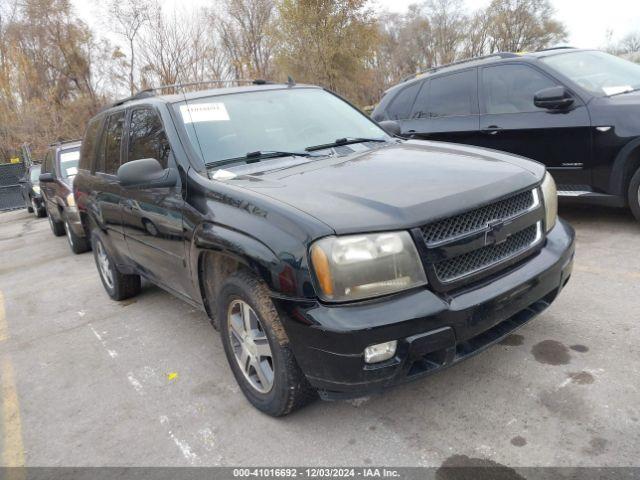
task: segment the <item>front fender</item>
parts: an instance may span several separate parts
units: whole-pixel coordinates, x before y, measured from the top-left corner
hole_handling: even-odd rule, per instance
[[[307,269],[300,269],[300,261],[291,256],[279,255],[258,239],[245,233],[220,225],[207,222],[197,227],[194,232],[192,243],[191,267],[193,272],[199,272],[201,294],[205,292],[202,283],[202,261],[205,254],[213,255],[214,260],[218,263],[227,265],[232,264],[249,269],[265,282],[274,297],[295,299],[301,297],[314,296],[313,289]],[[215,279],[216,284],[223,279]]]

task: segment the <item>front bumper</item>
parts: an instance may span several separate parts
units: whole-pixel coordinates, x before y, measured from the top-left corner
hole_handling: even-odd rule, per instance
[[[425,288],[380,299],[348,305],[306,304],[275,300],[297,361],[311,383],[325,399],[358,397],[390,386],[419,378],[461,361],[495,343],[529,321],[549,306],[569,279],[572,270],[574,251],[574,231],[566,222],[560,220],[548,235],[543,249],[507,273],[471,289],[442,295]],[[395,358],[370,366],[364,362],[363,351],[367,346],[398,339],[398,348]]]

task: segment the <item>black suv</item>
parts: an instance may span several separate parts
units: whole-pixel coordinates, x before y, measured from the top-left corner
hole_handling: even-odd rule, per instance
[[[87,127],[74,189],[83,224],[91,236],[98,272],[109,297],[119,301],[139,293],[142,276],[208,313],[220,333],[229,364],[244,394],[256,408],[273,415],[285,414],[319,395],[324,399],[358,396],[431,373],[471,356],[529,321],[554,300],[571,275],[574,246],[574,230],[556,216],[557,199],[553,180],[542,165],[516,156],[464,146],[393,138],[369,118],[332,93],[314,86],[260,84],[157,96],[148,91],[121,102],[93,118]]]
[[[615,206],[629,206],[640,221],[640,66],[617,57],[598,51],[562,48],[521,55],[506,53],[471,60],[435,69],[405,81],[389,90],[371,115],[376,121],[397,121],[401,135],[414,138],[452,141],[496,149],[525,156],[544,163],[556,180],[560,197]]]
[[[46,213],[40,188],[39,181],[39,177],[41,170],[41,166],[37,164],[32,164],[27,170],[24,176],[19,181],[21,188],[21,194],[27,209],[37,217],[44,217]]]
[[[70,141],[52,144],[46,153],[39,178],[41,190],[47,214],[52,231],[56,236],[66,235],[71,249],[74,253],[83,253],[90,249],[89,239],[85,235],[85,230],[81,224],[72,189],[74,179],[77,172],[81,145],[80,141]]]

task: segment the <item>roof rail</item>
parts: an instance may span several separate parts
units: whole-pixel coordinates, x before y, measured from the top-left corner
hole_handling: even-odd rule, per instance
[[[479,61],[483,61],[495,59],[499,59],[514,58],[521,57],[517,54],[512,52],[497,52],[492,54],[476,57],[469,58],[457,61],[451,63],[433,67],[425,71],[410,75],[401,81],[404,82],[430,73],[434,73],[445,68],[456,66]]]
[[[65,144],[71,143],[80,142],[83,140],[81,139],[64,139],[60,138],[54,142],[49,144],[49,147],[53,147],[58,146]]]
[[[555,47],[551,47],[538,50],[538,52],[551,51],[555,50],[572,49],[576,49],[576,47],[570,46],[553,46]]]
[[[273,82],[262,79],[236,79],[232,80],[212,80],[184,83],[180,83],[165,85],[144,89],[129,97],[119,100],[112,104],[112,107],[119,106],[127,102],[155,96],[159,92],[166,90],[173,90],[182,89],[186,87],[202,86],[207,85],[236,84],[245,84],[262,85],[273,84]]]

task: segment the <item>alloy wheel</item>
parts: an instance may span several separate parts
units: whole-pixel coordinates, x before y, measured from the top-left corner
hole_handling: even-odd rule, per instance
[[[39,207],[38,209],[37,204],[34,198],[31,199],[31,204],[33,212],[36,217],[38,217]]]
[[[101,241],[98,241],[96,247],[96,256],[99,270],[102,277],[104,281],[107,285],[109,289],[113,289],[114,285],[113,277],[113,273],[110,267],[110,261],[104,248]]]
[[[234,300],[229,306],[227,318],[228,326],[228,334],[235,358],[243,374],[249,383],[257,392],[265,394],[272,389],[274,381],[274,375],[273,356],[266,333],[256,313],[249,304],[241,300]]]
[[[71,229],[69,223],[65,219],[65,229],[67,238],[71,247],[73,247],[74,244]]]

